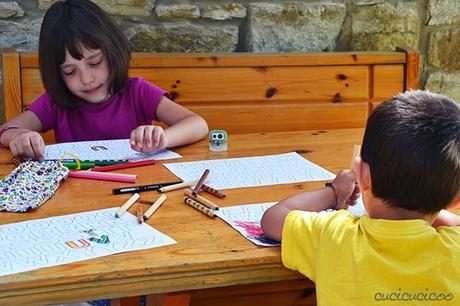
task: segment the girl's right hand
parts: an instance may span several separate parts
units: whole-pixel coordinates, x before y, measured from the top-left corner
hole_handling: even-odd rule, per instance
[[[9,146],[13,157],[14,156],[28,157],[32,158],[39,159],[44,159],[45,145],[44,141],[41,135],[37,132],[28,130],[24,132],[17,135],[10,141]]]

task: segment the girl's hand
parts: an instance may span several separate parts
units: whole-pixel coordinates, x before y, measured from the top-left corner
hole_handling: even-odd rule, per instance
[[[161,150],[167,146],[167,137],[162,127],[154,125],[144,125],[138,127],[131,132],[130,139],[130,144],[132,149],[137,151],[146,153],[149,152]]]
[[[44,157],[45,146],[44,141],[42,137],[38,132],[32,131],[26,131],[17,135],[10,141],[9,145],[11,152],[12,156],[16,156],[27,157],[38,159],[43,159]]]
[[[359,198],[360,192],[358,185],[356,183],[356,179],[355,172],[350,170],[341,170],[336,177],[332,183],[333,187],[334,186],[337,198],[337,204],[336,209],[346,209],[350,205],[355,205],[358,198]]]

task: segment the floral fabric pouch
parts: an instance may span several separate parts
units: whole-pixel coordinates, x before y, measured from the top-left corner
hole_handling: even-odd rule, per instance
[[[0,211],[19,212],[26,212],[38,207],[51,197],[52,197],[63,179],[67,177],[69,170],[58,161],[27,161],[22,163],[7,176],[0,181]]]

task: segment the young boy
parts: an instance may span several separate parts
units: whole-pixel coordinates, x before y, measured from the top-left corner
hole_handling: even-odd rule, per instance
[[[298,271],[316,283],[317,305],[460,305],[460,225],[460,217],[444,210],[458,207],[460,199],[460,106],[447,97],[422,91],[411,91],[396,96],[377,107],[369,117],[362,145],[361,156],[355,159],[355,171],[341,171],[332,184],[321,189],[291,196],[266,211],[261,222],[262,228],[267,236],[282,242],[281,252],[283,264],[287,267]],[[356,179],[363,196],[363,200],[368,216],[357,217],[344,210],[354,194]],[[329,208],[336,208],[335,212],[321,212]]]

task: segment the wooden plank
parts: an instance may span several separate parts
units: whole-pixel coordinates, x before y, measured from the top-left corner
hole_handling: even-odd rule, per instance
[[[279,66],[300,66],[337,65],[354,65],[383,64],[406,63],[406,58],[404,52],[355,52],[299,53],[266,54],[244,53],[210,54],[212,53],[132,53],[131,67],[238,67]],[[21,54],[21,63],[22,67],[38,68],[38,54],[31,52],[25,52]]]
[[[3,81],[4,103],[4,107],[5,117],[6,121],[10,120],[21,113],[22,111],[21,107],[22,103],[21,87],[20,70],[20,59],[18,51],[4,51],[2,55],[3,67]]]
[[[366,66],[325,66],[321,67],[272,67],[261,69],[251,67],[241,68],[161,68],[130,69],[131,76],[141,76],[160,87],[169,91],[178,103],[207,103],[240,102],[269,101],[303,101],[308,103],[313,102],[345,102],[364,101],[368,100],[368,70]],[[22,70],[24,105],[30,104],[44,91],[38,69],[27,68]]]
[[[255,305],[274,306],[303,305],[316,305],[316,293],[313,284],[308,279],[303,280],[297,280],[282,282],[278,282],[227,287],[193,291],[191,293],[191,299],[190,306],[232,306],[236,305],[241,306],[251,306]]]
[[[313,104],[309,105],[297,104],[292,104],[268,106],[258,105],[236,106],[190,106],[189,109],[204,117],[209,125],[210,129],[224,129],[231,133],[260,132],[283,131],[298,131],[312,129],[330,129],[345,128],[364,127],[367,116],[368,103],[362,103],[332,104],[327,105],[323,104]]]
[[[373,82],[373,93],[372,102],[380,102],[389,98],[396,94],[400,93],[404,91],[404,65],[374,65]]]
[[[133,75],[142,76],[151,82],[175,94],[177,102],[186,102],[229,101],[332,101],[348,102],[359,99],[366,100],[368,96],[367,88],[368,78],[368,72],[365,66],[322,66],[318,67],[276,67],[254,68],[250,67],[242,68],[183,68],[133,69],[129,72]]]
[[[398,48],[398,51],[402,51],[405,52],[406,56],[405,75],[404,90],[415,89],[420,89],[420,54],[417,50],[406,47],[402,48]]]

